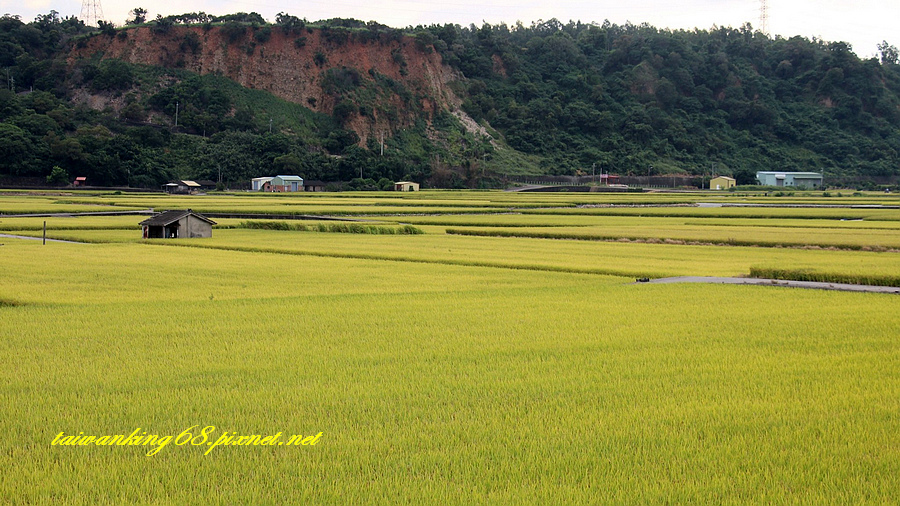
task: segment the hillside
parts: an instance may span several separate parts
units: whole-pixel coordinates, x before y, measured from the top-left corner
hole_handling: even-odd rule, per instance
[[[568,23],[553,20],[528,27],[486,26],[461,31],[451,27],[431,29],[446,59],[467,77],[468,96],[462,107],[476,119],[489,121],[517,150],[543,157],[545,170],[567,174],[596,164],[613,172],[647,174],[687,172],[732,174],[747,184],[757,170],[822,170],[832,182],[870,180],[897,175],[900,162],[900,71],[897,48],[885,42],[881,48],[882,60],[860,60],[844,42],[829,43],[797,37],[772,39],[747,27],[673,32],[648,26]]]
[[[9,91],[0,92],[1,147],[11,155],[0,163],[0,175],[46,178],[57,165],[57,176],[88,175],[95,183],[153,186],[170,177],[190,177],[238,183],[260,173],[290,170],[313,180],[354,181],[352,188],[375,188],[389,179],[409,178],[437,187],[491,186],[500,174],[580,174],[596,169],[619,174],[726,174],[751,184],[755,170],[824,170],[828,182],[862,187],[897,182],[900,153],[900,72],[896,48],[884,43],[881,60],[860,60],[846,44],[794,38],[770,38],[748,27],[673,32],[648,26],[546,22],[528,26],[427,26],[402,30],[351,20],[333,20],[311,23],[284,14],[272,25],[256,15],[238,14],[218,18],[203,13],[171,17],[119,29],[104,23],[99,31],[52,14],[27,24],[7,15],[0,22],[0,63],[10,70]]]
[[[148,26],[135,27],[105,36],[93,37],[78,44],[68,55],[69,66],[76,66],[82,60],[97,57],[122,60],[129,63],[182,69],[203,75],[212,74],[224,76],[245,87],[269,92],[285,100],[303,105],[313,111],[333,115],[336,109],[346,125],[358,134],[363,146],[369,137],[410,126],[420,115],[430,119],[437,112],[450,109],[460,102],[448,87],[448,82],[461,77],[441,62],[439,54],[416,49],[414,39],[397,34],[374,33],[370,35],[345,30],[235,25],[217,27],[175,26],[163,30]],[[351,101],[353,111],[345,111]]]

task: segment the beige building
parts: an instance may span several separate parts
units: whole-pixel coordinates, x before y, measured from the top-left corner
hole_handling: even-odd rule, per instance
[[[724,176],[719,176],[710,180],[710,189],[717,190],[726,190],[735,186],[736,184],[736,180],[730,177]]]
[[[419,183],[403,181],[399,182],[394,182],[394,191],[419,191],[420,187]]]
[[[185,238],[212,237],[212,226],[215,222],[189,209],[185,210],[176,210],[166,211],[141,222],[144,239],[169,238]]]

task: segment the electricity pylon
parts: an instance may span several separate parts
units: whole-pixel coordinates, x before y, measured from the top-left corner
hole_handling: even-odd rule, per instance
[[[82,7],[79,19],[87,25],[97,26],[99,20],[102,20],[103,16],[100,0],[82,0]]]

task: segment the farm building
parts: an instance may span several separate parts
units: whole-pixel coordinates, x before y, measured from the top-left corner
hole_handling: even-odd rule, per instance
[[[141,222],[144,239],[169,238],[183,238],[212,237],[212,226],[215,222],[189,209],[185,210],[174,210],[166,211]]]
[[[419,183],[403,181],[399,182],[394,182],[394,191],[419,191],[420,187]]]
[[[756,178],[760,185],[766,186],[795,187],[803,186],[811,188],[819,187],[823,185],[823,176],[821,173],[807,172],[788,172],[766,171],[761,171],[756,173]]]
[[[293,192],[304,191],[304,187],[303,178],[295,175],[279,175],[272,177],[259,177],[251,180],[251,188],[253,191],[276,192]]]
[[[251,179],[251,191],[259,191],[263,190],[264,186],[271,181],[274,177],[259,177]]]
[[[201,189],[205,191],[210,190],[215,190],[217,185],[218,184],[214,181],[208,180],[199,180],[195,182],[200,185]]]
[[[312,180],[310,181],[304,181],[303,185],[304,191],[309,192],[321,192],[325,190],[326,183],[322,181]]]
[[[85,186],[86,184],[86,180],[87,178],[83,176],[78,176],[80,177],[76,177],[72,184],[74,186]]]
[[[733,178],[725,176],[719,176],[710,180],[710,189],[717,190],[725,190],[734,187],[737,181]]]
[[[166,192],[170,194],[191,194],[196,193],[202,188],[201,185],[193,181],[185,180],[181,180],[175,181],[166,184],[165,187]]]

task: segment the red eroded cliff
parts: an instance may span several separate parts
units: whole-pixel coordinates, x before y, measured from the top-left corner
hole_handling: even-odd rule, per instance
[[[220,27],[204,28],[200,26],[173,26],[164,33],[156,33],[149,27],[131,28],[115,36],[95,36],[77,45],[70,54],[70,63],[100,54],[102,58],[115,58],[137,64],[182,68],[202,74],[219,73],[246,87],[270,92],[277,96],[327,114],[331,114],[340,94],[323,90],[323,80],[330,68],[355,68],[360,79],[373,83],[375,75],[385,76],[401,84],[412,93],[414,100],[401,100],[396,94],[379,99],[401,111],[400,116],[391,119],[379,117],[377,107],[370,116],[346,118],[346,126],[356,131],[363,141],[377,131],[392,131],[409,123],[412,118],[423,112],[427,117],[441,109],[455,110],[459,101],[447,84],[458,77],[449,67],[443,64],[438,53],[420,48],[414,39],[407,37],[382,37],[375,40],[362,41],[351,33],[344,33],[342,38],[331,37],[320,29],[304,29],[287,34],[279,27],[253,29],[249,25],[244,33],[230,33]],[[255,30],[269,30],[267,36],[259,37]]]

